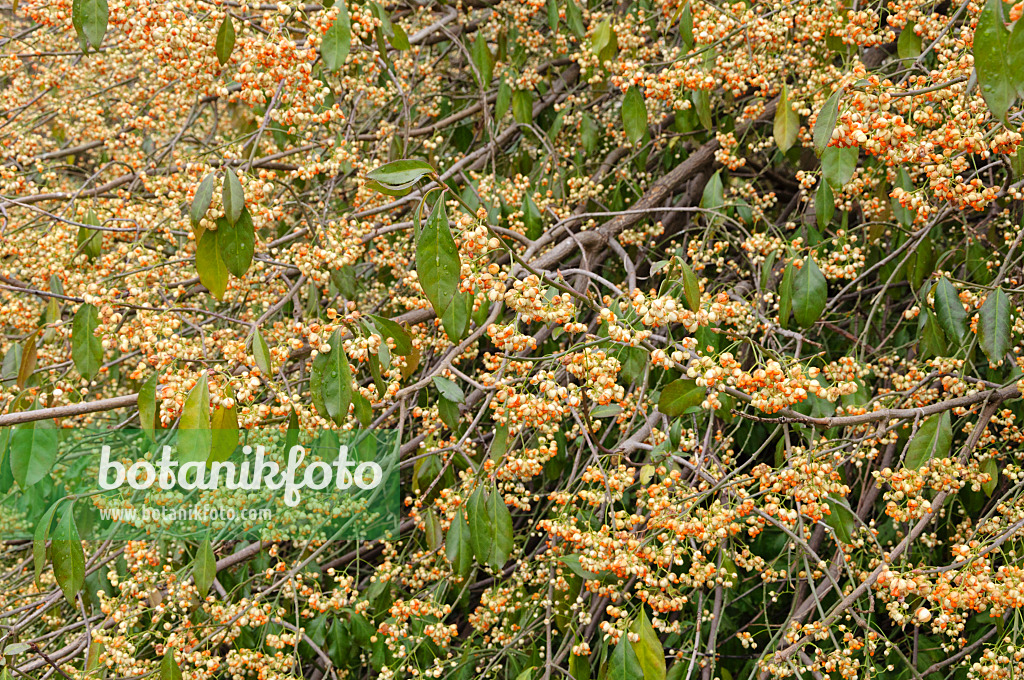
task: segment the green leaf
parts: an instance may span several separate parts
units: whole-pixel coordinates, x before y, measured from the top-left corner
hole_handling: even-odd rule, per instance
[[[95,229],[91,229],[87,227],[80,227],[77,234],[76,243],[78,249],[90,259],[94,259],[102,253],[102,231]],[[95,226],[101,226],[93,210],[90,209],[82,223]]]
[[[494,541],[493,528],[487,521],[488,494],[485,488],[481,485],[471,494],[466,507],[470,531],[471,543],[475,557],[479,563],[486,564],[490,555],[492,542]]]
[[[16,380],[17,375],[21,364],[23,350],[21,344],[13,344],[3,358],[2,366],[0,366],[0,377],[4,381]]]
[[[356,275],[355,268],[351,265],[344,265],[336,269],[331,269],[331,279],[334,284],[342,295],[348,300],[354,299],[357,291]]]
[[[352,397],[352,401],[357,419],[364,428],[369,427],[373,420],[372,406],[369,400],[365,397],[357,390],[353,390]]]
[[[47,419],[16,425],[10,437],[10,467],[14,478],[22,489],[26,489],[43,479],[52,468],[56,460],[58,440],[58,432],[56,426],[52,420]]]
[[[321,57],[326,68],[333,73],[343,67],[351,49],[351,28],[349,15],[345,0],[337,2],[339,12],[334,22],[323,36],[320,48]]]
[[[229,60],[235,44],[235,31],[230,13],[226,13],[222,22],[219,28],[215,44],[215,49],[218,60],[223,67]]]
[[[438,414],[443,424],[449,428],[454,434],[461,434],[461,413],[459,409],[458,404],[442,396],[437,400]]]
[[[62,515],[53,531],[53,539],[51,545],[51,555],[54,573],[57,583],[68,602],[74,606],[75,597],[83,588],[85,577],[85,559],[80,537],[74,518],[73,503],[67,503],[64,508]]]
[[[509,432],[507,423],[499,426],[494,430],[494,436],[492,440],[489,455],[490,460],[497,463],[503,458],[507,450]]]
[[[387,391],[386,386],[382,378],[381,371],[381,363],[377,354],[371,354],[369,357],[369,368],[379,397],[383,398]],[[406,366],[401,369],[402,373],[404,379],[408,378],[418,365],[419,353],[414,351]]]
[[[581,120],[580,127],[580,136],[584,149],[588,153],[593,153],[597,148],[600,137],[600,133],[597,125],[593,118],[588,114],[584,113]]]
[[[65,499],[61,499],[52,504],[35,527],[33,535],[33,548],[34,578],[37,588],[41,591],[43,587],[40,578],[45,567],[47,551],[47,542],[49,538],[55,512]]]
[[[565,110],[560,110],[556,115],[547,132],[549,139],[554,140],[558,138],[558,136],[563,128],[565,123]]]
[[[605,676],[606,680],[645,680],[645,676],[634,648],[627,635],[623,634],[616,645],[609,658]]]
[[[343,328],[338,328],[330,340],[331,350],[327,357],[322,380],[323,399],[327,414],[338,426],[342,425],[347,420],[352,392],[352,376],[350,367],[343,344]]]
[[[222,405],[211,413],[211,448],[208,460],[222,462],[228,460],[237,447],[240,439],[239,434],[239,424],[237,414],[237,406],[233,404],[229,409]],[[226,385],[224,397],[234,400],[234,394],[230,387]]]
[[[779,319],[780,325],[784,328],[788,327],[789,318],[792,312],[793,292],[793,282],[796,271],[792,264],[787,264],[779,285]]]
[[[997,288],[989,294],[979,311],[979,316],[977,324],[977,332],[979,344],[989,360],[990,364],[994,365],[1001,362],[1010,348],[1010,336],[1011,326],[1010,303],[1006,295],[1001,288]]]
[[[830,512],[825,518],[825,523],[833,529],[838,540],[846,544],[852,543],[856,533],[856,518],[853,512],[847,507],[834,498],[827,498]]]
[[[203,218],[211,205],[213,196],[215,178],[214,173],[208,173],[204,178],[197,189],[190,210],[190,218],[193,228],[198,229]]]
[[[389,196],[400,197],[408,195],[412,191],[412,187],[417,181],[412,181],[404,185],[398,186],[393,186],[381,184],[373,180],[367,180],[366,186],[379,192]]]
[[[402,326],[388,318],[372,315],[367,315],[373,321],[376,328],[383,336],[392,339],[395,343],[394,352],[401,356],[408,356],[412,353],[413,345],[411,336]]]
[[[217,572],[216,561],[211,544],[209,540],[203,540],[198,547],[193,563],[193,575],[196,587],[201,598],[206,597],[216,577]]]
[[[687,409],[700,406],[706,395],[706,388],[697,385],[694,380],[686,379],[679,379],[670,383],[663,389],[659,398],[658,409],[668,417],[676,417],[682,415]]]
[[[719,169],[710,177],[703,190],[700,207],[709,212],[705,217],[710,225],[714,225],[720,223],[722,219],[721,211],[725,203],[724,196],[724,188],[721,176],[721,172]]]
[[[813,142],[816,153],[820,157],[828,145],[837,122],[839,102],[842,95],[842,90],[836,90],[828,99],[818,114],[813,130]]]
[[[1010,39],[1010,35],[1004,23],[1002,0],[988,0],[978,19],[974,35],[973,53],[979,86],[986,103],[994,116],[1000,120],[1005,120],[1006,113],[1016,98],[1016,89],[1011,78],[1011,65],[1007,61]]]
[[[174,654],[173,649],[167,647],[160,665],[159,680],[182,680],[182,674],[178,665],[174,658]]]
[[[909,227],[914,221],[917,212],[905,207],[894,197],[890,200],[894,215],[901,224]],[[897,180],[896,184],[906,192],[912,192],[915,188],[905,168],[900,167],[897,176]]]
[[[909,21],[901,31],[897,43],[897,53],[900,59],[915,59],[920,56],[922,49],[922,38],[914,32],[915,22]]]
[[[612,572],[606,571],[599,573],[592,572],[584,568],[580,562],[580,556],[577,554],[569,554],[558,558],[558,560],[567,566],[571,571],[582,579],[589,580],[600,580],[607,576]]]
[[[328,360],[329,355],[324,353],[318,353],[312,362],[310,370],[310,394],[311,400],[319,415],[325,419],[329,418],[323,396],[323,382],[327,369]],[[375,357],[371,356],[371,366],[374,358]]]
[[[101,367],[103,356],[102,341],[94,334],[99,326],[99,315],[98,310],[94,305],[87,303],[79,307],[74,317],[72,325],[72,358],[75,366],[80,375],[87,380],[92,380],[99,371]]]
[[[209,459],[212,448],[211,420],[208,379],[204,374],[189,392],[185,400],[178,426],[178,457],[181,462],[204,462]]]
[[[650,356],[648,352],[642,348],[619,345],[615,350],[613,356],[619,361],[621,368],[621,376],[628,382],[635,382],[639,384],[642,380],[645,373],[650,362]]]
[[[639,639],[633,645],[638,662],[642,670],[644,680],[665,680],[666,676],[665,650],[643,607],[641,606],[640,616],[635,619],[631,627],[631,631],[637,634]]]
[[[327,634],[325,650],[335,667],[343,667],[347,665],[351,654],[358,649],[358,645],[352,644],[352,638],[344,619],[338,618],[333,621]]]
[[[704,89],[697,89],[692,92],[691,99],[696,109],[697,116],[702,128],[710,131],[713,126],[711,114],[710,96],[708,91]]]
[[[467,334],[472,315],[473,294],[466,292],[458,292],[450,304],[444,311],[441,318],[444,330],[452,342],[458,342]]]
[[[455,297],[459,284],[461,265],[459,253],[450,229],[443,198],[438,198],[431,213],[417,237],[415,260],[420,284],[438,317],[442,316]]]
[[[700,310],[701,294],[699,282],[696,275],[686,262],[681,262],[681,277],[684,293],[688,308],[695,313]]]
[[[833,192],[828,181],[821,181],[815,195],[815,206],[816,222],[819,229],[823,230],[831,223],[835,210],[835,204]]]
[[[52,343],[56,338],[56,333],[55,328],[62,317],[61,307],[56,298],[50,298],[48,302],[45,317],[45,322],[47,327],[43,332],[43,342],[47,344]]]
[[[474,65],[476,69],[475,75],[479,77],[481,86],[486,89],[490,88],[493,78],[495,59],[488,46],[486,40],[482,31],[479,31],[472,46],[471,54]]]
[[[618,53],[618,41],[617,34],[613,28],[610,32],[610,38],[598,54],[598,60],[603,66],[608,62],[614,61]]]
[[[285,450],[291,450],[291,448],[297,444],[299,435],[299,424],[298,415],[295,408],[289,408],[289,413],[288,422],[285,439]]]
[[[403,187],[408,186],[418,181],[427,175],[434,172],[434,168],[424,161],[416,159],[403,159],[388,163],[367,173],[366,178],[388,187]]]
[[[411,46],[406,32],[402,26],[398,24],[393,24],[393,34],[387,37],[392,46],[401,51],[409,50]]]
[[[946,356],[948,352],[946,338],[937,319],[935,314],[930,312],[926,307],[920,311],[918,332],[919,340],[919,349],[922,359],[934,356]]]
[[[96,672],[99,667],[100,661],[100,656],[104,650],[104,644],[98,640],[93,640],[89,645],[86,656],[85,669],[85,678],[102,677],[102,674]]]
[[[1008,42],[1006,57],[1008,63],[1011,67],[1008,74],[1018,96],[1024,98],[1024,69],[1020,69],[1024,61],[1024,22],[1017,20],[1014,24]],[[1018,150],[1018,156],[1022,153]]]
[[[465,396],[463,391],[458,384],[447,378],[440,376],[433,376],[432,380],[435,386],[443,397],[455,403],[465,403]]]
[[[584,38],[585,30],[581,10],[573,0],[567,0],[566,9],[566,22],[571,31],[578,40]]]
[[[525,90],[517,90],[512,93],[512,110],[514,119],[519,123],[525,125],[531,124],[533,120],[533,95],[531,91]]]
[[[783,85],[774,119],[773,132],[774,138],[779,149],[782,153],[786,153],[796,143],[800,125],[800,117],[792,108],[788,100],[788,87]]]
[[[481,485],[470,497],[467,508],[471,541],[478,562],[499,570],[507,561],[513,548],[512,529],[512,518],[497,488],[492,486],[491,491],[486,491]]]
[[[530,191],[524,191],[522,204],[523,220],[526,236],[531,240],[536,240],[543,234],[543,220],[539,209],[530,195]]]
[[[16,384],[19,389],[24,388],[32,376],[37,364],[37,344],[38,331],[28,336],[22,345],[22,353],[16,380]]]
[[[610,21],[606,18],[593,30],[591,38],[591,47],[594,54],[599,55],[604,48],[610,43],[612,32]]]
[[[155,442],[155,430],[157,419],[157,405],[156,394],[159,377],[159,373],[153,373],[146,381],[139,390],[138,404],[140,426],[147,435],[150,440]]]
[[[238,178],[234,170],[229,167],[226,170],[222,186],[222,200],[226,218],[229,223],[234,224],[239,218],[245,205],[245,200],[244,191]]]
[[[980,242],[976,241],[968,245],[966,262],[967,268],[972,280],[984,285],[990,282],[994,276],[994,272],[990,271],[988,266],[988,262],[992,255],[991,250]]]
[[[257,366],[264,376],[272,376],[274,373],[271,354],[267,343],[258,329],[254,329],[252,339],[252,349],[254,358]]]
[[[424,524],[427,546],[430,551],[435,551],[440,548],[443,538],[439,519],[433,509],[428,507],[424,511]]]
[[[1009,157],[1012,172],[1015,180],[1018,180],[1024,176],[1024,147],[1018,147],[1015,153]],[[1020,35],[1024,36],[1024,30],[1023,28]],[[1018,25],[1024,26],[1024,23],[1018,22]],[[1024,45],[1024,38],[1021,39],[1022,45]],[[1022,59],[1024,59],[1024,54],[1022,54]]]
[[[591,666],[589,656],[579,656],[570,652],[569,661],[569,668],[571,680],[590,680],[591,676]]]
[[[492,488],[489,498],[488,511],[488,519],[495,528],[495,539],[492,548],[492,557],[491,566],[497,569],[503,566],[510,556],[513,548],[513,523],[511,515],[500,492],[496,488]]]
[[[633,85],[627,91],[623,99],[621,112],[625,133],[630,142],[635,144],[641,140],[647,132],[648,124],[648,114],[644,97],[637,86]]]
[[[919,469],[933,458],[944,458],[948,456],[951,448],[952,441],[951,414],[947,411],[940,414],[931,416],[925,419],[911,439],[908,445],[904,466],[910,469]]]
[[[694,44],[693,27],[693,21],[691,4],[688,0],[683,6],[679,16],[679,23],[680,37],[682,38],[687,50],[692,49]]]
[[[240,278],[244,276],[251,265],[254,256],[255,246],[255,232],[250,213],[247,209],[243,209],[234,225],[224,218],[217,219],[217,244],[220,255],[229,272]]]
[[[850,182],[856,169],[859,156],[859,147],[844,147],[830,146],[824,150],[821,156],[821,162],[823,174],[828,183],[837,188],[841,188]]]
[[[107,0],[72,0],[72,24],[84,46],[86,42],[94,48],[99,48],[107,30],[109,15]]]
[[[812,326],[820,317],[827,303],[827,282],[823,274],[812,256],[808,253],[803,265],[794,275],[792,303],[794,316],[798,324],[805,329]]]
[[[930,236],[926,236],[910,253],[906,266],[906,276],[914,290],[920,290],[925,280],[932,276],[932,255],[935,251],[935,247]]]
[[[990,475],[990,480],[982,484],[982,488],[987,497],[991,497],[998,486],[1000,479],[1000,472],[996,459],[990,456],[980,466],[982,472]]]
[[[196,266],[201,283],[206,287],[215,298],[219,300],[223,299],[226,290],[229,277],[229,271],[218,247],[217,231],[206,230],[199,239],[196,250]]]
[[[404,30],[399,26],[394,24],[386,10],[379,3],[371,1],[369,4],[374,14],[381,22],[380,30],[383,35],[386,36],[390,44],[397,49],[402,50],[406,50],[410,48],[409,42]]]
[[[499,85],[495,103],[495,120],[501,120],[508,111],[511,103],[512,95],[511,86],[503,79]]]
[[[714,211],[720,209],[724,204],[724,189],[721,177],[721,170],[714,173],[709,179],[703,190],[701,202],[701,207],[707,210]]]
[[[464,579],[469,575],[473,562],[473,551],[470,539],[470,530],[463,511],[460,507],[455,513],[445,539],[446,555],[453,568],[454,573]]]
[[[953,343],[962,344],[967,336],[967,316],[956,289],[947,277],[942,277],[936,284],[933,291],[934,301],[934,308],[938,322],[949,341]]]

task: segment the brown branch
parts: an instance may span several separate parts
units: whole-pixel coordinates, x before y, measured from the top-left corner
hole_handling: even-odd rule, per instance
[[[575,239],[565,239],[531,263],[538,269],[549,270],[566,260],[579,246],[589,252],[592,266],[602,260],[609,240],[640,221],[646,214],[658,212],[666,199],[670,197],[692,177],[713,163],[716,151],[721,147],[717,139],[711,139],[700,147],[682,163],[656,181],[628,211],[603,224],[599,228],[577,234]],[[778,102],[777,98],[768,103],[760,117],[737,129],[737,138],[755,124],[772,119]]]
[[[136,393],[128,395],[94,401],[36,410],[11,413],[0,415],[0,427],[55,418],[60,418],[135,406],[140,396]]]
[[[969,395],[916,408],[893,408],[881,409],[863,414],[847,416],[819,417],[805,416],[789,409],[783,409],[781,417],[764,417],[747,414],[739,414],[746,418],[760,422],[781,424],[794,423],[827,428],[859,425],[881,420],[923,418],[956,408],[963,408],[987,401],[1000,402],[1022,396],[1016,384],[1007,387],[979,392]],[[726,388],[726,393],[745,401],[751,401],[751,396],[733,388]]]

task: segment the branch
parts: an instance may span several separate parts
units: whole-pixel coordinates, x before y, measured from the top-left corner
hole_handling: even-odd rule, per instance
[[[11,413],[0,415],[0,427],[54,418],[60,418],[135,406],[139,397],[138,393],[94,401],[36,410]]]
[[[736,412],[743,417],[760,422],[782,424],[793,423],[809,425],[826,428],[860,425],[880,420],[895,420],[915,418],[922,418],[956,408],[965,408],[982,402],[991,401],[998,403],[1021,396],[1021,392],[1015,384],[1007,387],[979,392],[969,395],[916,408],[886,408],[862,414],[846,416],[818,417],[807,416],[788,409],[782,409],[782,417],[764,417]],[[748,403],[752,398],[745,393],[733,388],[725,388],[725,392]]]

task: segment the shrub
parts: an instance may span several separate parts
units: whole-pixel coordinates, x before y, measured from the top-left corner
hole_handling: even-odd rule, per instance
[[[1020,3],[661,1],[308,2],[19,0],[2,10],[3,165],[0,174],[0,510],[3,520],[2,677],[260,679],[349,677],[670,680],[762,678],[1013,678],[1023,673],[1021,527],[1021,215],[1024,34]],[[181,496],[105,496],[76,490],[101,468],[87,446],[121,435],[137,427],[146,442],[176,433],[187,460],[213,465],[259,432],[293,445],[309,436],[394,432],[400,462],[396,525],[372,541],[317,534],[308,517],[337,509],[311,497],[278,515],[262,541],[231,534],[220,521],[184,536],[141,522],[133,535],[98,532],[92,511],[181,504]],[[147,444],[103,462],[106,470],[157,470]],[[275,493],[261,489],[241,502],[277,504]]]

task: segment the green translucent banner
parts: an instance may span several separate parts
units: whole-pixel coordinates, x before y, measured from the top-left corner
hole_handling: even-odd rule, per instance
[[[398,441],[394,430],[322,431],[313,436],[275,428],[244,430],[188,430],[156,431],[153,438],[143,430],[58,429],[38,424],[13,428],[0,442],[0,540],[50,537],[70,511],[79,538],[125,540],[157,538],[193,538],[265,540],[371,540],[397,533],[400,505]]]

